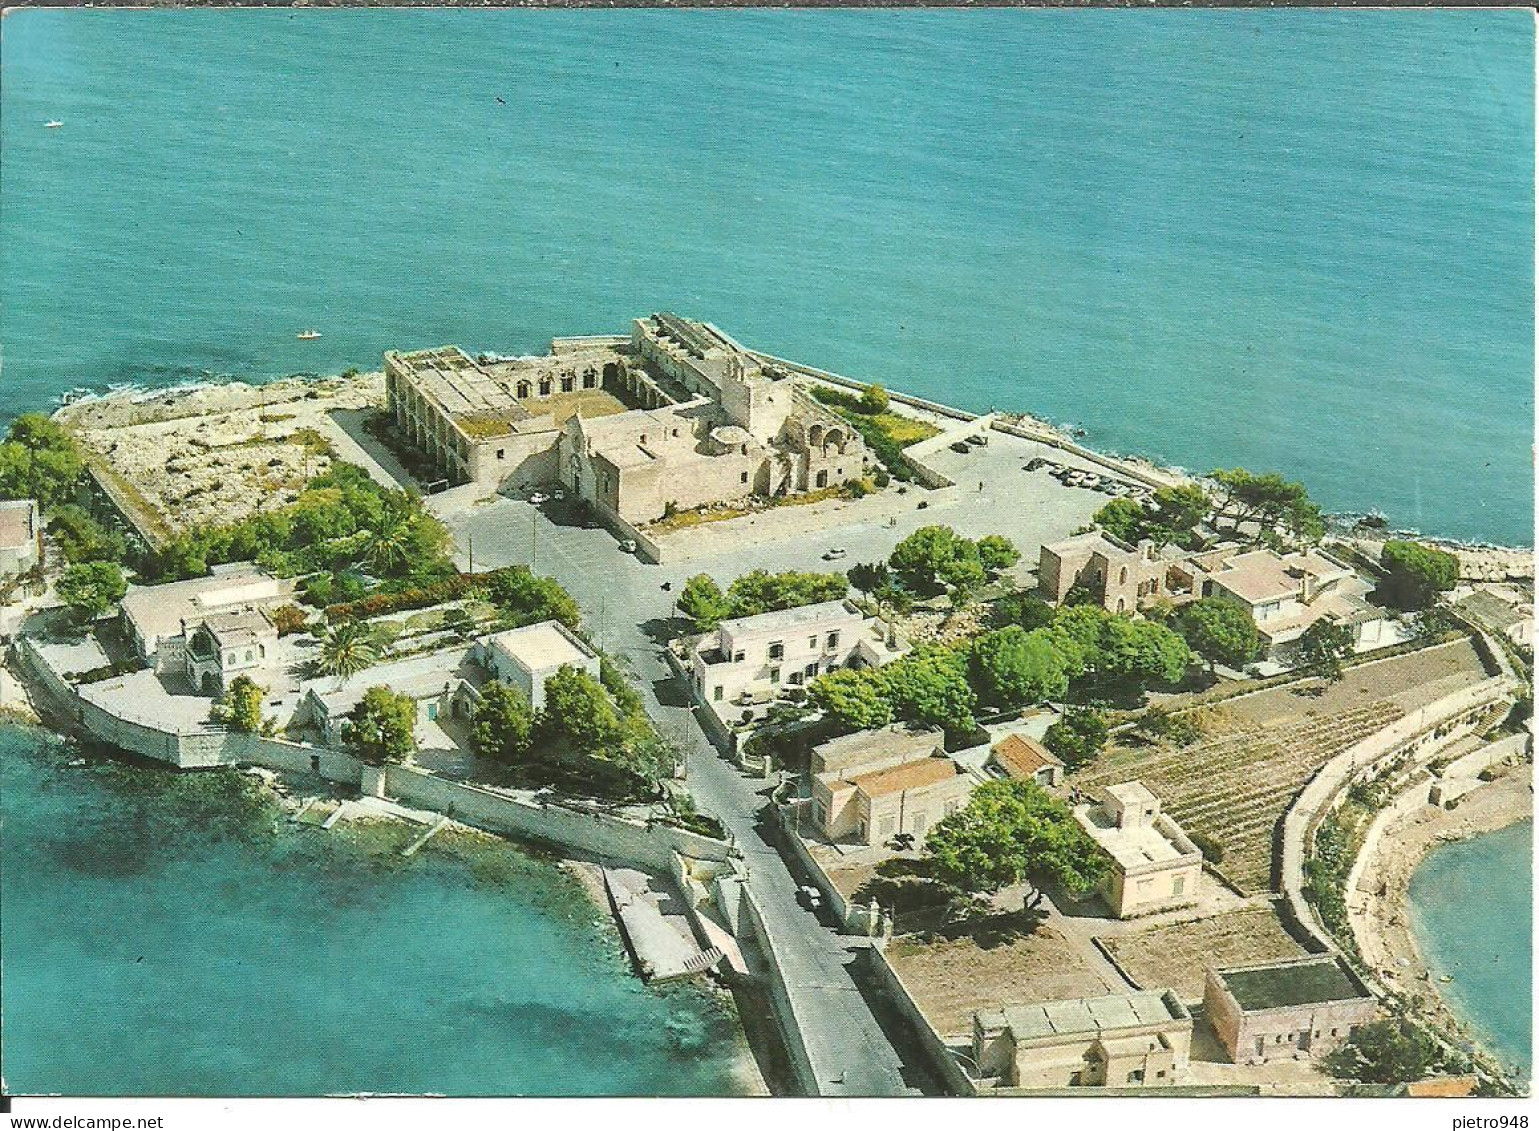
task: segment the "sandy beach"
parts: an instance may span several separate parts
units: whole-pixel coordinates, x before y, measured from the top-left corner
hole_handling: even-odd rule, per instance
[[[1447,1006],[1416,945],[1408,918],[1408,891],[1412,875],[1426,853],[1441,843],[1467,839],[1533,817],[1532,765],[1524,764],[1508,768],[1500,778],[1465,795],[1453,811],[1425,805],[1388,826],[1363,867],[1358,896],[1349,900],[1353,928],[1364,960],[1385,987],[1414,1001],[1422,1014],[1447,1033],[1468,1034],[1468,1027]]]

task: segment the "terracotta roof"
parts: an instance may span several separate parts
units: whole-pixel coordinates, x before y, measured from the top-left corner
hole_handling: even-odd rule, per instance
[[[992,752],[995,760],[1013,777],[1029,779],[1034,778],[1037,772],[1050,766],[1063,767],[1064,763],[1038,742],[1022,734],[1011,734],[993,746]]]
[[[951,759],[942,757],[929,757],[852,778],[851,783],[870,797],[876,797],[932,785],[952,778],[964,772]]]

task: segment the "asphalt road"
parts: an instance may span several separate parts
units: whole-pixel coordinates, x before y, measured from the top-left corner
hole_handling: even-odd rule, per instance
[[[523,502],[499,498],[444,516],[455,536],[461,566],[468,566],[472,549],[476,570],[521,563],[560,580],[584,609],[595,638],[610,654],[623,659],[641,683],[646,708],[664,735],[685,749],[688,784],[701,809],[717,817],[731,833],[748,866],[748,880],[774,944],[823,1096],[884,1096],[931,1089],[922,1059],[910,1051],[906,1059],[893,1045],[907,1042],[901,1030],[888,1034],[871,1009],[850,967],[861,949],[860,942],[837,934],[796,902],[796,881],[760,823],[773,783],[744,776],[711,746],[695,722],[687,693],[673,680],[661,647],[674,632],[671,606],[685,576],[701,570],[702,562],[689,563],[688,571],[648,565],[619,550],[612,535],[601,529],[585,529]],[[816,549],[786,545],[771,553],[747,547],[731,560],[713,564],[727,580],[757,564],[771,568],[810,567],[818,560]],[[660,589],[663,581],[672,581],[671,593]]]

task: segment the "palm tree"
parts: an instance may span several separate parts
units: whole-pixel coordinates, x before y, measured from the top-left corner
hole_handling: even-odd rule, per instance
[[[339,682],[372,666],[377,658],[377,650],[366,624],[354,621],[346,621],[323,630],[318,666],[322,672],[338,676]]]
[[[405,562],[408,555],[412,530],[409,521],[402,520],[382,524],[379,530],[371,532],[364,549],[363,558],[370,568],[381,574],[389,575],[394,569]]]

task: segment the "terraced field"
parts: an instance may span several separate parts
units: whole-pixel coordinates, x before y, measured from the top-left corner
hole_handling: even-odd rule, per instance
[[[1273,908],[1264,906],[1197,920],[1154,927],[1137,933],[1103,937],[1103,942],[1129,976],[1145,988],[1172,987],[1183,1001],[1193,1002],[1202,1000],[1206,968],[1231,966],[1301,957],[1307,952],[1285,932]]]
[[[1165,808],[1189,832],[1203,832],[1215,838],[1224,848],[1223,872],[1252,894],[1270,888],[1274,829],[1292,799],[1318,767],[1356,742],[1402,716],[1405,708],[1383,699],[1333,714],[1229,731],[1184,748],[1158,747],[1112,747],[1085,770],[1068,778],[1069,784],[1091,793],[1106,785],[1137,777],[1163,800]]]

